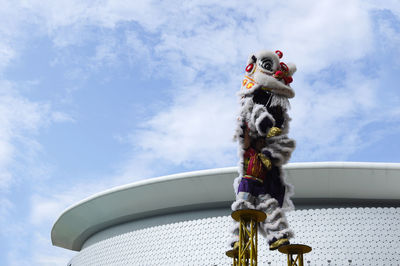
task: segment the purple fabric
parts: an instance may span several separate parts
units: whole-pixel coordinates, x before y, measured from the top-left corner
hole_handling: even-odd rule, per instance
[[[267,177],[264,181],[264,183],[255,180],[242,178],[238,188],[238,192],[247,192],[256,197],[263,194],[269,194],[273,198],[275,198],[278,202],[280,207],[282,207],[284,199],[286,189],[282,182],[280,177],[281,173],[280,167],[273,166],[271,170],[268,172]]]
[[[238,188],[238,193],[241,192],[247,192],[256,197],[259,195],[263,194],[267,194],[265,187],[261,182],[254,180],[250,179],[242,178]]]

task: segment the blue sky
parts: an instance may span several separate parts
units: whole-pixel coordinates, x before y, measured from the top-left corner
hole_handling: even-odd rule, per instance
[[[290,113],[292,119],[290,135],[298,141],[291,162],[320,161],[359,161],[400,162],[400,102],[399,85],[400,79],[400,5],[395,0],[377,4],[369,1],[276,1],[230,2],[206,1],[181,2],[163,1],[39,1],[1,1],[0,18],[0,236],[0,265],[65,265],[75,253],[51,246],[50,233],[52,225],[64,209],[83,198],[108,188],[142,179],[178,172],[236,165],[236,146],[232,139],[238,107],[236,96],[248,56],[259,49],[282,50],[284,60],[296,63],[298,69],[292,86],[296,92]]]

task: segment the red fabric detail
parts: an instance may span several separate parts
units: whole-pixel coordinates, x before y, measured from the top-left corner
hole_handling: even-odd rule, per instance
[[[281,70],[276,71],[274,75],[275,78],[279,79],[283,79],[286,85],[291,83],[293,80],[294,79],[290,76],[288,76],[289,74],[289,68],[285,63],[281,62],[280,64],[281,68]]]
[[[290,84],[293,80],[293,78],[289,76],[287,77],[283,77],[283,78],[285,82],[285,84]]]
[[[274,76],[275,78],[279,78],[279,79],[283,77],[284,73],[281,71],[279,70],[275,72]]]
[[[255,150],[252,148],[250,148],[245,152],[244,157],[245,159],[249,159],[248,168],[247,166],[246,173],[248,175],[252,175],[252,170],[254,162],[254,158],[256,154]]]
[[[243,169],[245,170],[245,174],[263,180],[266,178],[267,170],[262,163],[262,162],[258,157],[258,153],[252,148],[250,148],[245,151],[244,156],[244,160],[249,160],[248,162],[247,169]]]

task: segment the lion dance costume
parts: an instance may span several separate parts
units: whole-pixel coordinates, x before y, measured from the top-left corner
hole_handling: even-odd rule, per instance
[[[235,180],[234,185],[236,199],[232,206],[233,211],[244,209],[255,209],[263,211],[267,214],[267,219],[259,227],[261,233],[267,238],[271,251],[289,243],[289,239],[293,236],[293,232],[289,227],[285,214],[286,210],[295,209],[290,198],[293,194],[293,187],[285,181],[282,165],[288,162],[295,147],[295,141],[287,137],[290,119],[287,113],[290,106],[288,98],[294,98],[294,92],[290,86],[296,68],[295,64],[286,64],[280,61],[283,55],[281,51],[272,52],[268,51],[262,51],[250,56],[247,63],[246,72],[239,95],[240,99],[240,112],[235,137],[239,144],[239,175]],[[238,224],[235,222],[231,244],[235,249],[238,239]]]

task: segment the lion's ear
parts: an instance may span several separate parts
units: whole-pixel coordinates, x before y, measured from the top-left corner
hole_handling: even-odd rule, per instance
[[[253,54],[249,56],[247,63],[247,65],[256,63],[257,59],[255,55]]]
[[[293,75],[296,71],[297,69],[295,64],[291,63],[287,63],[287,65],[289,69],[289,76],[293,76]]]

